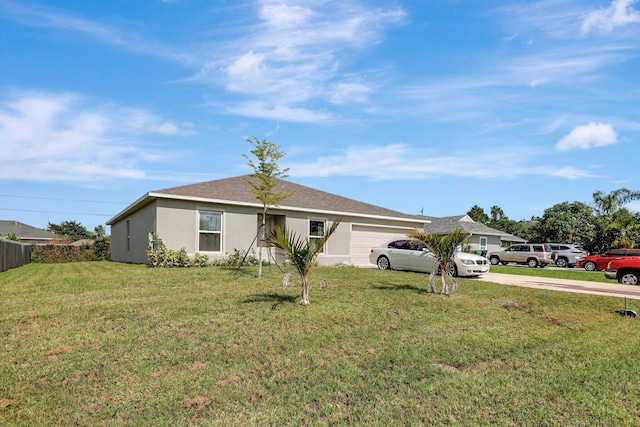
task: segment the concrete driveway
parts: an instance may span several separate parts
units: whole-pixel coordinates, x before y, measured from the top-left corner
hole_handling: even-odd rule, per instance
[[[607,283],[590,282],[584,281],[561,279],[494,273],[489,272],[475,279],[476,280],[501,284],[568,292],[582,293],[633,299],[640,300],[640,286],[621,285],[614,281]]]

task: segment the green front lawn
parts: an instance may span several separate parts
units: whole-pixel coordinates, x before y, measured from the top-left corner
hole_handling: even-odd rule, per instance
[[[252,267],[236,272],[229,268],[159,269],[108,262],[51,264],[32,264],[0,274],[0,425],[30,426],[45,425],[209,426],[388,425],[542,426],[563,425],[637,426],[640,419],[639,321],[614,313],[624,302],[615,298],[522,288],[460,279],[457,293],[450,297],[425,293],[428,275],[414,273],[351,268],[320,268],[317,273],[329,279],[331,287],[326,293],[312,286],[309,307],[299,307],[295,286],[283,294],[279,289],[281,274],[276,268],[266,268],[260,281]]]

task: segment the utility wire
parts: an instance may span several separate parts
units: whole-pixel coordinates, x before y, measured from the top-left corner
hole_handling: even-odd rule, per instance
[[[58,198],[48,197],[30,196],[8,195],[4,194],[0,194],[0,197],[12,198],[31,199],[47,200],[62,201],[69,201],[89,203],[96,203],[111,204],[124,205],[128,203],[122,202],[114,202],[94,200],[77,200]]]
[[[76,215],[82,215],[99,216],[110,217],[114,215],[109,214],[86,213],[72,212],[50,211],[31,210],[25,209],[0,208],[0,210],[5,211],[28,212],[34,213],[53,214]]]

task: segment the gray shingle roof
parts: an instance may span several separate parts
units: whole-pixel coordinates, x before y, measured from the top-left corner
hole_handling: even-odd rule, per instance
[[[17,221],[9,220],[0,220],[0,236],[5,236],[9,234],[14,234],[21,239],[36,239],[41,240],[52,239],[56,238],[55,234],[45,230],[39,229]]]
[[[445,234],[450,232],[459,227],[460,227],[465,231],[475,235],[492,235],[501,237],[511,241],[520,241],[525,242],[525,240],[510,234],[487,226],[481,223],[475,222],[467,215],[457,215],[459,216],[440,217],[442,218],[428,217],[432,222],[425,224],[425,233]]]
[[[279,208],[292,208],[316,211],[324,211],[340,213],[349,213],[365,215],[381,216],[424,221],[427,217],[407,214],[365,203],[283,180],[277,180],[280,186],[278,190],[293,194],[280,202]],[[262,204],[251,191],[251,187],[246,180],[251,179],[252,175],[246,175],[163,189],[151,192],[150,194],[162,194],[186,197],[219,200],[233,202]]]

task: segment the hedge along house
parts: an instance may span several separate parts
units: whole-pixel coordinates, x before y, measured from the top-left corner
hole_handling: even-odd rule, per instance
[[[155,232],[169,249],[185,249],[192,256],[196,253],[208,255],[211,259],[220,258],[239,250],[256,255],[260,242],[257,238],[263,206],[251,191],[251,187],[246,181],[252,175],[245,175],[149,192],[107,222],[111,229],[111,260],[120,262],[146,263],[151,231]],[[370,266],[368,256],[371,248],[396,238],[406,237],[406,233],[413,228],[423,228],[428,220],[425,216],[410,215],[321,191],[283,180],[277,180],[282,190],[293,195],[281,201],[280,206],[269,206],[266,219],[267,232],[278,226],[286,226],[301,236],[311,238],[321,235],[337,217],[342,219],[339,227],[329,240],[317,262],[327,265],[346,263],[361,266]]]

